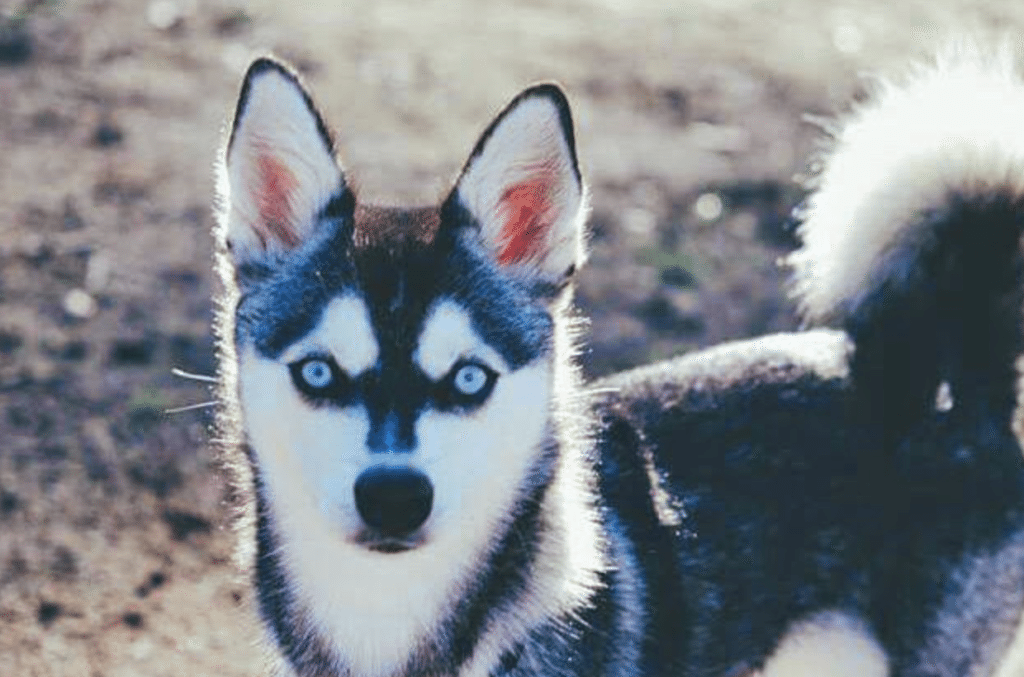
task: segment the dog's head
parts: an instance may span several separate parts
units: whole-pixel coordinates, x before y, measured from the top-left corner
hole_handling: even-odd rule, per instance
[[[353,548],[379,553],[406,552],[436,542],[447,548],[497,532],[510,507],[553,469],[551,434],[559,314],[568,280],[583,258],[584,190],[577,165],[570,112],[563,93],[553,85],[536,85],[517,96],[484,132],[449,194],[436,207],[386,208],[359,204],[338,162],[331,137],[309,94],[288,68],[270,59],[259,59],[246,74],[221,169],[221,216],[218,231],[223,276],[240,291],[233,322],[238,365],[238,395],[246,434],[268,501],[297,534],[316,521]]]

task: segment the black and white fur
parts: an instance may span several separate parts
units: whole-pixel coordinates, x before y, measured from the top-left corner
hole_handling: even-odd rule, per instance
[[[1024,594],[1024,467],[1015,430],[1021,329],[1021,231],[1024,226],[1024,89],[1010,68],[995,60],[965,58],[920,71],[900,85],[889,85],[838,129],[801,228],[804,247],[792,257],[796,293],[809,320],[830,320],[841,327],[728,344],[582,386],[573,363],[572,273],[583,262],[585,201],[568,106],[559,89],[545,84],[522,92],[486,130],[453,188],[439,207],[408,209],[360,205],[346,180],[325,125],[297,76],[276,61],[259,59],[246,74],[221,172],[218,267],[226,290],[219,316],[224,439],[236,455],[237,487],[248,502],[246,542],[261,612],[280,660],[279,674],[365,677],[502,675],[743,677],[1010,676]],[[963,109],[966,92],[986,103]]]

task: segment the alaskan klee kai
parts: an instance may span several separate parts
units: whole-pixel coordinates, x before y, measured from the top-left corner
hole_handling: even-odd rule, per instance
[[[225,290],[219,310],[221,432],[243,502],[242,532],[261,613],[283,674],[304,677],[520,676],[837,677],[1010,675],[1015,633],[1024,603],[1024,466],[1015,430],[1024,266],[1024,88],[1010,67],[970,58],[919,71],[898,85],[882,85],[874,99],[838,127],[800,225],[803,247],[791,257],[795,294],[808,321],[837,327],[731,343],[585,385],[574,363],[573,275],[584,259],[586,201],[567,100],[555,85],[537,85],[518,95],[484,132],[451,191],[436,207],[383,207],[360,203],[340,165],[327,126],[294,72],[275,60],[257,59],[245,77],[221,167],[218,268]]]

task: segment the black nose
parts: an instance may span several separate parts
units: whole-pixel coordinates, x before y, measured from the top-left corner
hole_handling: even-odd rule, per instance
[[[432,508],[433,490],[429,479],[421,472],[415,469],[375,466],[365,471],[358,477],[354,487],[356,504],[359,514],[367,525],[386,536],[398,537],[410,534],[425,522]]]

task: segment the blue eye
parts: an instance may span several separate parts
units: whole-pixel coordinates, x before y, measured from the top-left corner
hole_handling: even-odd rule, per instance
[[[330,357],[311,356],[288,364],[294,386],[311,403],[317,406],[329,403],[338,406],[346,406],[350,404],[356,391],[355,383],[338,366]]]
[[[458,369],[454,374],[452,382],[455,388],[463,395],[470,396],[480,393],[488,384],[490,376],[486,370],[477,364],[465,364]]]
[[[304,362],[300,369],[300,376],[303,382],[311,388],[316,390],[320,390],[328,388],[334,380],[334,374],[330,364],[327,361],[319,359],[311,359]]]
[[[433,397],[433,406],[441,411],[463,410],[468,411],[480,406],[486,401],[494,389],[498,376],[494,370],[479,362],[459,361],[437,385]]]

